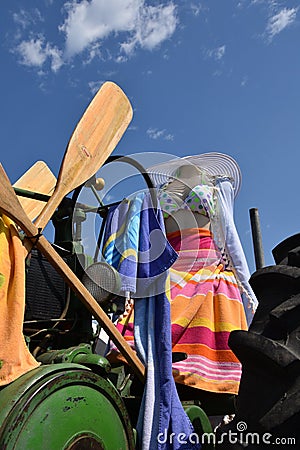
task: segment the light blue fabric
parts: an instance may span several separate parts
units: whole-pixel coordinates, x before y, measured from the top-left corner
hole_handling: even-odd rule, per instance
[[[213,228],[213,233],[217,243],[221,242],[225,243],[225,247],[231,263],[231,268],[235,273],[238,282],[241,288],[241,294],[248,325],[249,326],[252,321],[258,302],[254,293],[249,283],[250,273],[246,259],[235,224],[233,212],[234,198],[234,192],[233,187],[229,179],[225,177],[216,179],[217,199],[219,212],[216,217],[215,221],[212,222]]]
[[[140,192],[132,200],[125,200],[118,205],[110,209],[106,222],[104,237],[103,254],[105,261],[117,269],[121,276],[122,282],[122,291],[136,292],[138,248],[140,225],[140,215],[145,195],[145,192]]]
[[[146,296],[148,288],[155,281],[155,277],[159,277],[163,273],[170,268],[177,258],[176,252],[171,253],[169,244],[165,236],[164,225],[158,222],[156,216],[153,216],[153,208],[149,206],[152,198],[148,192],[141,191],[134,196],[130,200],[125,200],[118,205],[111,208],[107,216],[104,234],[103,245],[103,256],[106,262],[116,268],[121,276],[122,286],[121,290],[130,292],[134,298]],[[152,221],[152,229],[144,225],[151,219]],[[139,246],[142,239],[143,241],[143,251]],[[137,269],[143,275],[138,276]],[[141,224],[141,216],[143,216],[143,224]],[[150,219],[149,215],[149,211],[152,211]],[[142,269],[145,264],[145,270]]]
[[[192,426],[180,402],[172,374],[172,357],[171,334],[170,305],[165,293],[165,286],[168,275],[168,269],[176,259],[177,255],[166,239],[162,214],[160,209],[154,210],[152,206],[151,195],[147,192],[137,194],[137,198],[131,202],[113,209],[108,216],[104,240],[105,249],[104,254],[106,260],[121,272],[125,291],[130,285],[130,291],[135,293],[135,321],[134,328],[135,346],[139,357],[146,367],[147,376],[137,425],[138,445],[141,450],[195,450],[200,448],[200,444],[194,444],[195,438]],[[138,259],[123,257],[130,253],[138,248]],[[125,232],[130,234],[130,238],[121,236]],[[130,220],[124,227],[127,216]],[[182,443],[184,435],[186,443]],[[133,205],[134,212],[130,211]],[[133,285],[135,275],[135,285]]]

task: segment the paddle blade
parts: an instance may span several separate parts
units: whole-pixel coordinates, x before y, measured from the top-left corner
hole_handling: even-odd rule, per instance
[[[41,161],[37,161],[34,165],[27,170],[14,184],[14,187],[29,191],[47,195],[51,195],[53,192],[57,181],[56,178],[49,168],[45,162]],[[39,200],[28,198],[23,197],[19,196],[19,201],[27,215],[31,221],[35,219],[40,213],[45,206],[45,202]]]
[[[102,86],[89,105],[75,129],[68,144],[61,166],[56,187],[54,193],[42,212],[35,222],[37,226],[43,229],[51,218],[55,210],[63,198],[70,192],[85,182],[96,173],[112,152],[124,133],[132,118],[132,108],[128,99],[120,87],[111,82],[106,82]]]
[[[0,197],[0,212],[3,213],[10,218],[25,231],[28,235],[36,230],[34,226],[29,219],[23,209],[21,205],[6,173],[1,163],[0,165],[0,182],[1,186]]]
[[[68,147],[64,156],[58,178],[58,185],[61,181],[66,186],[69,192],[86,181],[93,176],[111,154],[127,128],[132,118],[132,108],[128,99],[120,87],[111,82],[106,82],[102,86],[89,105],[73,133],[69,142]]]

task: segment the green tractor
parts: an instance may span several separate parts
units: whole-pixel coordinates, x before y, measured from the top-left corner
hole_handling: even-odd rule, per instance
[[[111,365],[105,357],[106,341],[101,339],[103,329],[91,311],[68,285],[44,254],[34,246],[31,250],[26,269],[26,298],[23,331],[29,351],[41,365],[0,389],[0,448],[20,450],[46,448],[50,450],[73,449],[133,449],[137,446],[135,429],[144,388],[144,371],[135,362],[137,358],[133,352],[128,364]],[[112,327],[104,328],[109,333],[114,327],[111,321],[112,316],[123,312],[125,299],[111,294],[118,282],[117,273],[105,263],[95,263],[98,255],[106,214],[111,204],[104,205],[95,188],[97,181],[93,176],[86,184],[75,189],[72,196],[64,198],[53,215],[54,241],[51,246],[76,277],[95,298],[103,314]],[[211,433],[212,429],[207,417],[201,408],[199,400],[184,399],[182,403],[199,436],[204,432]],[[82,243],[82,228],[90,215],[97,216],[100,222],[96,255],[87,254]],[[150,178],[138,162],[129,157],[108,157],[107,164],[118,160],[135,167],[148,188],[152,187]],[[33,199],[44,203],[49,201],[50,196],[14,187],[19,197]],[[98,203],[97,207],[80,202],[82,189],[91,191]],[[99,285],[86,274],[96,265]],[[125,341],[118,337],[121,353],[124,347],[124,356],[128,361],[128,352]],[[213,448],[210,444],[203,448]]]

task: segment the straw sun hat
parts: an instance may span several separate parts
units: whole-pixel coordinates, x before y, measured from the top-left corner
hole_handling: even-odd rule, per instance
[[[211,176],[215,177],[222,176],[226,176],[232,179],[234,191],[234,195],[237,196],[241,185],[241,171],[236,161],[230,156],[222,153],[214,152],[209,153],[205,153],[197,155],[193,155],[180,158],[172,159],[163,163],[149,167],[147,170],[155,186],[160,186],[176,178],[176,176],[180,167],[190,164],[205,172]]]

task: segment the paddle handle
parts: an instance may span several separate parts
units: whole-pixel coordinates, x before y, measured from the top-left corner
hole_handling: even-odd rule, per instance
[[[38,249],[42,252],[56,270],[89,310],[100,324],[130,365],[135,373],[141,381],[144,381],[145,373],[145,368],[132,349],[93,297],[65,262],[55,250],[43,235],[40,236],[36,245]]]
[[[63,193],[59,190],[55,190],[50,198],[36,219],[34,223],[36,228],[43,230],[52,217],[59,204],[60,204],[64,197],[64,193]]]
[[[36,219],[34,223],[35,228],[41,231],[42,231],[50,220],[56,209],[58,204],[59,204],[62,199],[59,198],[61,193],[60,191],[54,191],[54,192]],[[29,254],[32,249],[34,243],[30,240],[28,239],[24,241],[24,247],[25,247],[28,254]]]

